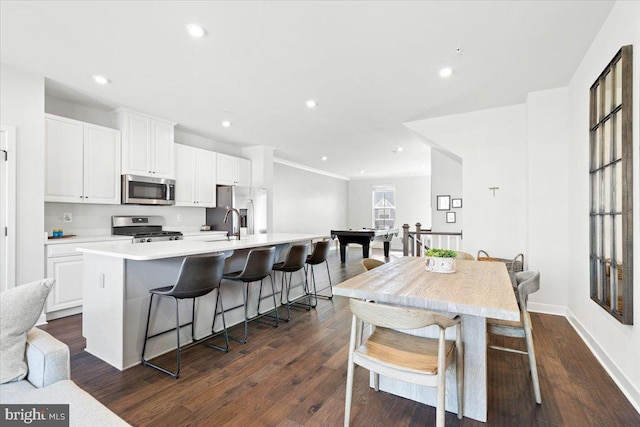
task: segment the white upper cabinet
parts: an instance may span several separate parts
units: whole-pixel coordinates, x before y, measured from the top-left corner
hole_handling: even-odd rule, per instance
[[[121,147],[121,136],[120,131],[90,124],[84,124],[84,203],[111,204],[120,204],[121,198],[121,177],[120,173]]]
[[[205,150],[197,150],[197,161],[196,174],[198,178],[196,181],[196,192],[198,205],[204,205],[208,207],[216,207],[216,154],[217,153]]]
[[[174,127],[176,123],[154,117],[122,108],[115,110],[116,125],[122,132],[122,174],[128,174],[164,178],[174,178]]]
[[[82,122],[54,116],[45,115],[45,178],[45,201],[82,203],[84,195],[83,188],[83,150],[84,142],[83,131],[84,127]]]
[[[245,159],[241,158],[236,158],[236,177],[237,185],[250,186],[251,184],[251,164],[250,160]]]
[[[56,202],[110,204],[120,204],[120,154],[121,136],[118,130],[81,122],[76,120],[45,114],[45,177],[45,201]]]
[[[216,203],[216,153],[214,152],[180,144],[175,144],[175,154],[176,164],[175,168],[176,176],[176,206],[182,206],[211,207],[215,207]]]
[[[154,177],[174,178],[174,124],[172,123],[152,120],[151,123],[151,141],[154,142],[150,145],[152,157],[151,161],[153,174]]]
[[[179,144],[175,144],[175,178],[176,182],[175,191],[175,198],[176,206],[193,206],[195,199],[195,174],[196,148]]]
[[[251,164],[249,160],[223,154],[217,153],[217,184],[224,185],[244,185],[249,186],[251,182],[250,173]]]

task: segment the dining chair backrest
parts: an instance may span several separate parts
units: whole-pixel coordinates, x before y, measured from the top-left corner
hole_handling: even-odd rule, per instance
[[[329,253],[331,240],[323,240],[315,243],[315,247],[312,253],[308,258],[306,262],[314,265],[319,264],[325,262],[327,258]]]
[[[457,259],[464,260],[476,260],[474,256],[466,252],[459,251],[455,251],[457,252]]]
[[[366,258],[362,260],[361,265],[368,271],[385,264],[384,262],[376,259],[370,258]]]
[[[531,319],[527,309],[528,296],[532,293],[538,291],[540,287],[540,271],[530,270],[516,273],[515,278],[517,285],[516,293],[521,314],[521,318],[520,322],[512,322],[489,319],[487,321],[487,330],[488,334],[493,335],[505,336],[513,338],[520,338],[525,340],[527,350],[523,351],[520,346],[513,347],[505,344],[499,345],[488,343],[488,347],[493,349],[510,352],[527,354],[529,361],[529,370],[531,375],[536,403],[541,404],[541,395],[540,384],[537,371],[537,365],[533,340]]]
[[[433,312],[421,309],[399,306],[388,305],[365,301],[351,298],[350,301],[350,309],[355,316],[367,323],[384,328],[390,328],[404,330],[421,328],[433,325],[436,325],[443,329],[453,326],[459,323],[459,319],[452,319],[446,316]]]
[[[540,275],[539,271],[531,270],[516,273],[516,277],[518,297],[522,310],[526,311],[527,309],[528,298],[529,294],[537,292],[540,288]]]
[[[270,274],[273,266],[275,254],[275,247],[270,247],[266,248],[260,248],[252,249],[249,253],[244,267],[241,273],[235,278],[242,281],[249,282],[261,280]]]
[[[222,277],[226,255],[221,253],[220,254],[195,256],[188,256],[183,259],[175,284],[168,294],[180,299],[187,298],[195,298],[207,294],[219,286]]]
[[[298,244],[291,247],[284,262],[280,268],[281,270],[290,271],[296,271],[304,267],[304,265],[307,259],[308,251],[308,244]]]

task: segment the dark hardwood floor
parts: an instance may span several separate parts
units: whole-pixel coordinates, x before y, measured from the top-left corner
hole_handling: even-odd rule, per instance
[[[316,310],[292,310],[292,321],[275,329],[255,322],[251,323],[249,341],[244,345],[232,341],[230,353],[224,354],[204,346],[195,346],[183,352],[182,372],[178,381],[149,367],[138,366],[122,372],[83,351],[85,343],[81,335],[81,315],[55,320],[42,327],[71,347],[72,380],[132,425],[139,426],[337,426],[343,423],[347,352],[350,323],[350,315],[346,298],[336,297],[332,300],[320,300]],[[489,350],[488,385],[489,407],[487,424],[468,419],[458,420],[454,414],[447,413],[447,426],[640,426],[640,417],[582,341],[564,317],[533,313],[532,317],[543,404],[535,405],[526,356]],[[352,426],[399,426],[435,425],[435,412],[433,408],[368,388],[368,371],[357,367],[353,395]],[[341,266],[338,253],[332,253],[329,262],[334,284],[361,272],[361,254],[359,246],[350,249],[348,265]],[[158,359],[169,366],[176,361],[173,352]],[[318,281],[326,284],[326,269],[317,268]],[[374,257],[382,259],[382,254],[374,250]],[[239,334],[239,326],[230,330]],[[508,339],[499,337],[494,342]]]

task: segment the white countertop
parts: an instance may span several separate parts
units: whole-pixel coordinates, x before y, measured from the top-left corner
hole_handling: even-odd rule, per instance
[[[93,242],[107,242],[105,243],[114,242],[127,242],[127,244],[131,244],[132,238],[131,236],[124,236],[102,235],[89,236],[83,235],[80,235],[72,237],[56,238],[49,239],[45,237],[45,245],[60,244],[73,244]]]
[[[272,234],[260,234],[244,237],[240,240],[187,241],[183,240],[133,244],[129,243],[113,243],[93,244],[89,247],[79,247],[75,249],[81,252],[125,259],[142,261],[227,251],[296,242],[308,241],[324,237],[323,235],[311,234],[276,233]]]

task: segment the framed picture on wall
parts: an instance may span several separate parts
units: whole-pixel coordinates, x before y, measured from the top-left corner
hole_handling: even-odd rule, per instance
[[[455,198],[451,200],[452,206],[452,208],[462,208],[462,199],[460,198]]]
[[[454,212],[447,212],[446,215],[446,223],[455,223],[456,221],[456,213]]]
[[[450,209],[450,205],[451,199],[449,195],[438,195],[437,198],[437,210],[440,211],[446,211]]]

